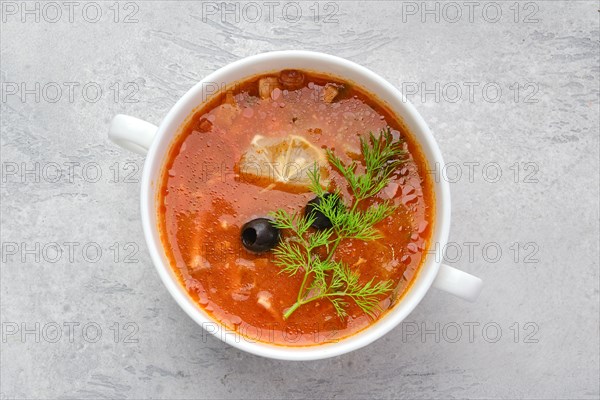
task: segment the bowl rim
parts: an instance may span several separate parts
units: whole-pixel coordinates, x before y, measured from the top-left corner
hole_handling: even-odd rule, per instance
[[[169,111],[160,124],[145,160],[141,183],[140,209],[144,235],[153,263],[164,285],[180,307],[207,332],[228,344],[246,352],[273,359],[302,361],[323,359],[354,351],[371,343],[382,337],[402,322],[421,301],[430,288],[440,268],[441,260],[428,251],[416,277],[400,302],[374,323],[355,333],[336,342],[305,346],[286,346],[257,341],[238,340],[240,335],[228,329],[215,320],[191,299],[184,287],[180,284],[170,264],[166,258],[156,222],[156,171],[160,172],[173,138],[192,110],[199,106],[196,99],[204,94],[205,84],[213,82],[235,83],[223,78],[242,70],[250,70],[258,65],[281,62],[312,61],[342,70],[361,78],[363,82],[346,78],[363,87],[365,81],[379,89],[368,91],[383,100],[392,112],[402,119],[422,151],[429,166],[434,162],[441,168],[444,164],[441,152],[434,137],[426,123],[416,109],[397,88],[370,69],[343,58],[324,53],[300,50],[286,50],[261,53],[235,61],[213,72],[197,83],[182,96]],[[447,241],[450,223],[450,197],[449,184],[443,179],[435,179],[432,183],[435,200],[435,220],[430,242],[443,248]],[[208,325],[216,328],[207,330]],[[318,66],[314,71],[320,71]]]

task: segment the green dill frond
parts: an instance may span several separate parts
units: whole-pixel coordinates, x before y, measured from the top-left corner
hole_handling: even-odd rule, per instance
[[[316,259],[313,260],[312,269],[314,273],[314,281],[317,282],[320,287],[327,288],[326,278],[328,272],[333,270],[335,267],[334,263],[324,260]]]
[[[381,281],[373,284],[374,280],[373,279],[356,291],[348,294],[364,312],[374,318],[373,310],[374,312],[379,306],[379,301],[378,296],[389,292],[392,288],[393,284],[391,280]]]
[[[376,137],[371,131],[368,140],[361,138],[361,145],[364,158],[366,171],[373,176],[382,172],[386,172],[391,169],[395,169],[405,160],[407,153],[403,148],[404,141],[400,138],[394,142],[393,136],[389,128],[380,130],[380,136]],[[383,167],[386,171],[380,171]]]
[[[364,210],[357,205],[362,201],[374,197],[387,186],[398,168],[407,158],[402,139],[395,140],[389,128],[380,131],[378,136],[370,132],[366,138],[361,138],[364,173],[358,173],[359,165],[356,161],[345,164],[332,150],[327,150],[327,160],[344,178],[354,201],[347,205],[338,189],[331,194],[323,187],[320,167],[317,163],[307,172],[311,182],[310,189],[321,200],[314,205],[314,209],[324,215],[333,224],[331,229],[314,231],[311,227],[317,216],[313,213],[309,216],[302,216],[297,213],[292,214],[280,209],[270,214],[277,228],[290,231],[293,236],[280,242],[274,251],[275,257],[275,264],[281,268],[281,272],[291,275],[303,271],[304,275],[296,303],[283,312],[285,320],[299,307],[312,301],[327,298],[333,305],[338,316],[343,319],[347,316],[348,300],[354,301],[363,312],[373,317],[381,296],[392,290],[393,282],[388,280],[375,283],[374,278],[361,286],[360,276],[347,265],[334,259],[336,249],[343,240],[354,239],[369,241],[381,239],[383,235],[375,226],[395,212],[396,207],[388,201],[371,205]],[[325,248],[328,254],[322,260],[314,251],[320,248]]]
[[[337,169],[346,180],[353,193],[356,195],[359,187],[358,177],[355,173],[357,167],[357,163],[353,160],[349,165],[345,165],[342,160],[331,151],[332,150],[327,149],[327,156],[328,160],[332,165],[336,169]]]
[[[326,246],[330,243],[330,239],[334,232],[333,229],[325,229],[316,232],[308,238],[308,243],[311,250],[322,246]]]
[[[339,191],[335,191],[337,192],[331,193],[327,196],[321,196],[319,204],[315,204],[314,208],[325,216],[332,224],[335,231],[339,232],[341,227],[344,225],[347,212],[347,208],[340,195]]]
[[[343,297],[337,297],[335,298],[330,298],[330,300],[333,305],[338,316],[343,320],[347,317],[347,314],[346,309],[349,305],[349,303],[345,301]]]
[[[396,211],[397,207],[393,205],[388,201],[370,207],[362,213],[362,222],[364,225],[368,225],[372,226],[382,221],[392,215]]]
[[[282,230],[287,229],[294,229],[294,221],[296,217],[296,214],[290,214],[286,211],[282,209],[277,210],[268,214],[273,220],[273,225],[277,228]]]
[[[393,136],[389,128],[381,130],[378,138],[370,131],[368,139],[361,138],[361,147],[364,160],[365,173],[360,175],[356,174],[357,164],[354,160],[346,166],[341,159],[335,155],[332,151],[328,150],[327,155],[330,162],[341,174],[346,180],[357,201],[374,196],[387,186],[392,175],[395,171],[406,159],[407,152],[403,149],[403,139],[394,140]]]
[[[306,254],[297,243],[283,240],[274,250],[275,259],[274,263],[281,268],[280,273],[286,273],[291,276],[293,276],[308,265],[309,263],[307,259]]]
[[[310,187],[311,192],[315,193],[319,197],[324,195],[325,191],[321,183],[321,173],[320,169],[319,164],[315,162],[312,168],[307,171],[307,174],[310,180]]]
[[[333,270],[333,275],[326,294],[321,297],[328,297],[333,304],[339,317],[344,318],[347,312],[340,313],[337,305],[342,304],[341,298],[351,298],[361,309],[365,313],[373,317],[373,312],[379,304],[379,296],[384,294],[390,291],[393,285],[391,281],[384,281],[374,284],[374,278],[362,286],[359,284],[360,278],[359,274],[346,265],[338,262],[332,262]],[[349,303],[343,301],[346,305]]]
[[[350,267],[345,264],[339,263],[338,268],[334,269],[335,275],[346,287],[346,292],[350,292],[354,291],[356,287],[358,287],[359,276],[357,272],[352,271]]]
[[[286,211],[282,209],[279,209],[274,212],[269,213],[269,215],[273,220],[273,224],[276,228],[284,230],[287,229],[291,230],[298,236],[303,236],[310,228],[314,221],[315,216],[303,217],[296,213],[291,214]]]

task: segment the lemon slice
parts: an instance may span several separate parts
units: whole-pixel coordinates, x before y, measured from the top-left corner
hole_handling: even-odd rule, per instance
[[[281,138],[269,138],[257,134],[252,140],[249,148],[242,156],[238,164],[239,175],[244,181],[265,187],[267,189],[278,189],[288,191],[301,192],[308,191],[311,183],[308,172],[312,170],[315,163],[319,166],[321,174],[321,182],[325,183],[328,176],[326,154],[301,136],[291,135]]]

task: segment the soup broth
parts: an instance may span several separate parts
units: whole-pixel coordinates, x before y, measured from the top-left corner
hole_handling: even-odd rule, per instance
[[[425,160],[418,146],[400,120],[379,99],[350,82],[305,71],[280,71],[240,81],[196,110],[183,126],[167,157],[160,182],[159,215],[161,238],[172,268],[193,300],[214,319],[228,328],[252,339],[279,345],[292,346],[314,345],[347,337],[371,325],[395,305],[409,288],[424,259],[432,228],[434,200]],[[243,173],[240,162],[255,142],[291,138],[318,152],[328,148],[346,163],[357,162],[357,171],[365,170],[360,138],[368,138],[369,131],[377,136],[382,129],[388,129],[394,139],[404,139],[403,148],[407,153],[403,162],[394,172],[385,188],[365,203],[363,207],[387,201],[397,207],[393,214],[375,225],[382,238],[375,240],[348,239],[340,242],[333,258],[360,275],[360,283],[391,281],[392,289],[377,297],[378,307],[368,314],[351,299],[345,301],[346,316],[342,317],[327,297],[300,306],[286,319],[283,314],[297,301],[304,278],[303,270],[293,276],[283,272],[273,251],[257,253],[246,250],[241,239],[241,229],[247,222],[257,218],[269,218],[270,213],[278,209],[301,214],[315,194],[302,187],[274,185]],[[338,190],[344,202],[352,205],[353,195],[339,170],[327,162],[324,166],[328,191]],[[316,249],[316,255],[327,256],[327,248]],[[288,234],[282,230],[280,240],[287,240]]]

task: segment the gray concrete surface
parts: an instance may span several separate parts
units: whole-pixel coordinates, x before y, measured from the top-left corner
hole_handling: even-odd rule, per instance
[[[599,3],[591,1],[479,2],[472,3],[368,2],[298,2],[303,17],[296,22],[297,8],[287,2],[238,4],[232,15],[192,1],[152,2],[81,2],[74,5],[3,1],[0,48],[2,89],[1,140],[2,182],[1,350],[0,399],[156,398],[160,399],[227,398],[599,398],[599,175]],[[131,114],[157,123],[183,93],[206,74],[241,57],[276,49],[315,49],[344,57],[373,69],[407,94],[430,125],[450,166],[444,176],[452,181],[453,219],[447,262],[483,278],[487,284],[478,303],[470,304],[433,290],[402,325],[377,342],[351,354],[323,361],[296,363],[268,360],[242,353],[205,334],[170,298],[150,262],[139,221],[139,180],[143,159],[116,147],[106,137],[109,121],[115,113]],[[24,11],[38,7],[39,16]]]

